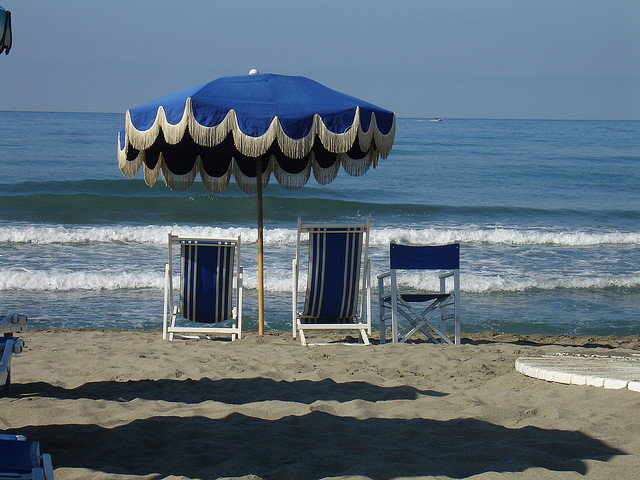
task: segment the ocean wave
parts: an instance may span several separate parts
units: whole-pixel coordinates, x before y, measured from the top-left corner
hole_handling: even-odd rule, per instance
[[[79,290],[110,291],[125,289],[164,289],[164,273],[162,268],[150,271],[113,271],[75,271],[59,269],[43,270],[21,269],[0,269],[0,290],[46,291],[59,292]],[[581,290],[597,290],[613,288],[635,289],[640,288],[640,275],[592,276],[571,276],[552,278],[543,275],[536,277],[485,275],[463,272],[461,276],[462,293],[476,294],[522,292],[534,290],[556,290],[560,289]],[[415,273],[406,273],[398,278],[399,286],[412,290],[438,291],[439,285],[437,277]],[[292,274],[290,270],[276,270],[266,273],[265,291],[277,293],[290,292],[292,287]],[[254,291],[258,286],[257,272],[253,269],[244,269],[243,287]],[[300,271],[299,286],[302,292],[306,287],[306,272]],[[378,287],[372,275],[372,292],[376,297]],[[174,276],[174,285],[179,285],[179,276]]]
[[[582,290],[588,290],[614,288],[640,288],[640,275],[594,276],[573,276],[550,278],[548,276],[532,277],[508,276],[486,276],[462,272],[460,281],[462,292],[479,294],[490,293],[524,292],[532,290],[545,290],[549,291],[561,289]],[[439,287],[438,281],[416,273],[406,275],[399,279],[399,284],[406,288],[418,290],[437,291]]]
[[[630,232],[606,232],[600,233],[576,231],[571,232],[563,231],[546,231],[539,229],[497,228],[486,228],[472,227],[470,228],[423,228],[411,229],[389,228],[378,231],[373,230],[371,241],[372,245],[383,245],[393,241],[398,243],[419,244],[442,244],[454,242],[458,242],[521,245],[548,245],[581,246],[608,244],[640,244],[640,233]]]
[[[443,244],[452,242],[515,245],[551,245],[566,246],[619,245],[640,245],[640,232],[615,232],[556,231],[539,229],[509,228],[457,227],[409,228],[392,227],[378,228],[373,226],[369,245],[376,246],[384,246],[392,242],[412,244]],[[103,243],[114,242],[152,244],[166,244],[168,231],[187,236],[221,238],[234,238],[240,235],[244,244],[257,243],[257,231],[255,227],[193,227],[178,225],[118,226],[100,226],[84,227],[23,225],[0,227],[0,243],[19,244],[76,244],[96,242]],[[264,245],[294,245],[296,241],[296,229],[280,228],[273,228],[264,230]]]
[[[113,222],[142,222],[152,219],[163,222],[183,222],[193,224],[215,222],[255,222],[256,197],[242,193],[233,183],[221,194],[210,194],[197,182],[188,192],[175,192],[161,186],[148,188],[142,180],[121,179],[123,180],[100,180],[90,179],[75,181],[21,182],[4,184],[0,195],[1,219],[15,221],[30,219],[37,221],[83,224]],[[638,210],[624,204],[615,209],[586,209],[538,208],[522,202],[511,204],[433,204],[431,196],[418,194],[403,187],[383,195],[376,183],[353,188],[309,186],[302,190],[290,192],[275,184],[265,191],[263,206],[265,219],[281,222],[295,221],[298,216],[305,218],[332,218],[336,219],[369,217],[375,219],[400,218],[405,221],[457,218],[462,219],[476,218],[493,219],[511,218],[532,219],[555,219],[559,222],[579,221],[587,225],[597,223],[603,219],[630,222],[640,219]]]
[[[67,271],[59,269],[47,270],[11,269],[9,270],[0,270],[0,290],[49,291],[60,292],[78,290],[92,290],[96,291],[105,290],[152,288],[164,288],[164,276],[162,272],[116,271]]]

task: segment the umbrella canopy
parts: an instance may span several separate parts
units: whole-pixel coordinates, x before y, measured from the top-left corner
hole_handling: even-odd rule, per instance
[[[301,188],[308,180],[312,171],[318,183],[327,184],[335,178],[341,165],[351,175],[361,175],[390,153],[395,133],[395,113],[331,89],[304,77],[269,74],[251,74],[242,76],[223,77],[208,83],[163,97],[127,111],[124,128],[118,136],[118,160],[121,171],[128,177],[134,176],[142,165],[146,183],[153,187],[161,171],[166,184],[173,190],[187,190],[199,173],[206,190],[216,193],[224,191],[233,175],[238,186],[246,193],[258,193],[259,333],[263,332],[262,229],[262,190],[273,174],[280,184],[289,189]]]
[[[11,18],[11,13],[7,10],[0,6],[0,55],[3,51],[7,55],[12,45]]]

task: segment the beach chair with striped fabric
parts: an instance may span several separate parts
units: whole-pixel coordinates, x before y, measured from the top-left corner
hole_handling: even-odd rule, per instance
[[[50,454],[41,454],[40,449],[39,442],[33,441],[27,441],[23,435],[0,434],[0,480],[8,479],[29,480],[54,480],[52,463]]]
[[[425,245],[405,245],[390,243],[390,271],[378,276],[380,324],[380,343],[386,343],[386,320],[391,319],[391,337],[393,343],[405,342],[419,331],[425,334],[432,342],[439,343],[460,344],[460,292],[459,243],[435,246]],[[400,292],[397,279],[397,272],[404,270],[440,270],[439,278],[440,292]],[[447,336],[446,325],[448,320],[454,320],[454,342]],[[399,319],[401,315],[410,325],[405,331],[399,331]],[[453,289],[447,290],[446,279],[453,278]],[[386,278],[390,278],[390,290],[386,290],[384,283]],[[439,324],[434,323],[439,318]],[[416,306],[422,304],[421,309]]]
[[[368,249],[370,228],[369,223],[356,225],[303,225],[299,218],[297,231],[296,256],[293,261],[293,307],[292,311],[293,337],[299,336],[302,344],[307,346],[306,331],[321,330],[350,330],[359,332],[362,343],[368,345],[371,332],[371,294],[370,290]],[[301,311],[298,304],[299,272],[303,259],[301,255],[301,240],[303,235],[308,235],[309,243],[307,284],[304,305]]]
[[[241,241],[239,236],[235,239],[219,239],[183,237],[169,233],[169,261],[165,270],[165,287],[163,325],[163,338],[173,340],[174,333],[186,338],[209,337],[220,334],[230,334],[232,340],[242,337],[242,269],[240,265],[240,253]],[[173,275],[176,267],[173,261],[174,253],[174,246],[179,246],[180,252],[179,270],[180,274],[180,289],[179,304],[174,305]],[[237,305],[233,307],[234,287],[234,269],[236,280],[235,296]],[[186,321],[192,322],[185,326]]]

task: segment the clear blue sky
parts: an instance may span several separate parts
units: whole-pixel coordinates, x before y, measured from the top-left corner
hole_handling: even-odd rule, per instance
[[[14,45],[8,56],[0,56],[0,110],[119,112],[174,91],[194,86],[221,76],[246,74],[252,66],[264,73],[306,75],[330,87],[393,110],[401,117],[454,117],[588,119],[640,119],[640,0],[476,0],[472,1],[366,0],[242,0],[230,1],[196,0],[169,1],[159,0],[0,0],[1,5],[12,11]]]

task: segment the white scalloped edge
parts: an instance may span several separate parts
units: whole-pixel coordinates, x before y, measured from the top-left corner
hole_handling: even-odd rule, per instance
[[[235,148],[245,156],[256,157],[264,154],[276,139],[283,154],[295,159],[309,155],[309,162],[302,172],[293,174],[283,171],[272,156],[263,178],[263,186],[267,185],[272,172],[280,184],[289,189],[298,189],[306,184],[312,170],[319,185],[326,185],[334,180],[341,164],[348,174],[355,176],[362,175],[372,166],[376,167],[380,156],[385,159],[391,150],[395,136],[396,120],[394,114],[391,130],[383,135],[378,128],[374,112],[372,112],[369,130],[362,131],[360,119],[360,108],[356,107],[353,124],[342,134],[333,133],[326,126],[319,115],[314,116],[312,128],[303,139],[292,139],[285,134],[280,124],[278,117],[274,117],[268,130],[260,137],[252,137],[243,133],[238,126],[235,110],[230,110],[220,124],[209,128],[199,124],[193,115],[191,98],[187,98],[181,121],[175,125],[167,122],[163,106],[158,107],[155,121],[150,128],[144,131],[137,130],[131,121],[130,110],[126,111],[124,148],[118,135],[118,166],[125,176],[133,178],[143,165],[145,183],[153,187],[162,171],[165,184],[174,190],[186,190],[191,186],[199,171],[206,190],[215,193],[223,192],[228,184],[232,172],[239,187],[246,193],[256,193],[256,179],[245,176],[233,161],[225,175],[219,178],[207,176],[199,157],[191,172],[184,175],[176,175],[169,171],[161,154],[155,169],[149,169],[144,161],[145,152],[155,141],[161,130],[167,143],[176,144],[182,139],[187,128],[195,142],[203,146],[216,146],[232,131]],[[338,159],[333,166],[325,169],[318,165],[311,150],[316,134],[327,151],[338,154]],[[357,137],[361,151],[369,152],[363,159],[352,159],[346,153],[355,143]],[[140,152],[134,160],[127,160],[127,152],[130,145]],[[372,139],[375,143],[375,149],[372,148]]]
[[[385,159],[391,149],[395,135],[396,124],[394,115],[391,129],[386,135],[379,131],[374,111],[371,115],[370,128],[366,131],[362,131],[360,107],[356,107],[354,118],[351,126],[343,133],[333,133],[328,129],[319,115],[314,115],[312,126],[307,135],[300,139],[293,139],[286,135],[277,116],[272,121],[266,132],[258,137],[247,135],[239,127],[235,110],[231,109],[219,125],[208,127],[200,124],[194,117],[190,96],[186,101],[182,117],[179,123],[173,125],[167,121],[163,106],[158,107],[156,117],[150,128],[146,130],[139,130],[132,124],[130,111],[128,109],[125,116],[125,141],[138,150],[145,150],[153,144],[162,129],[166,143],[175,144],[182,139],[188,125],[190,134],[197,144],[208,147],[217,145],[225,139],[228,134],[232,132],[236,149],[245,156],[256,157],[264,154],[276,139],[282,151],[289,158],[302,158],[310,153],[316,134],[324,146],[330,153],[346,153],[353,145],[357,137],[362,151],[369,151],[373,138],[381,156]]]

